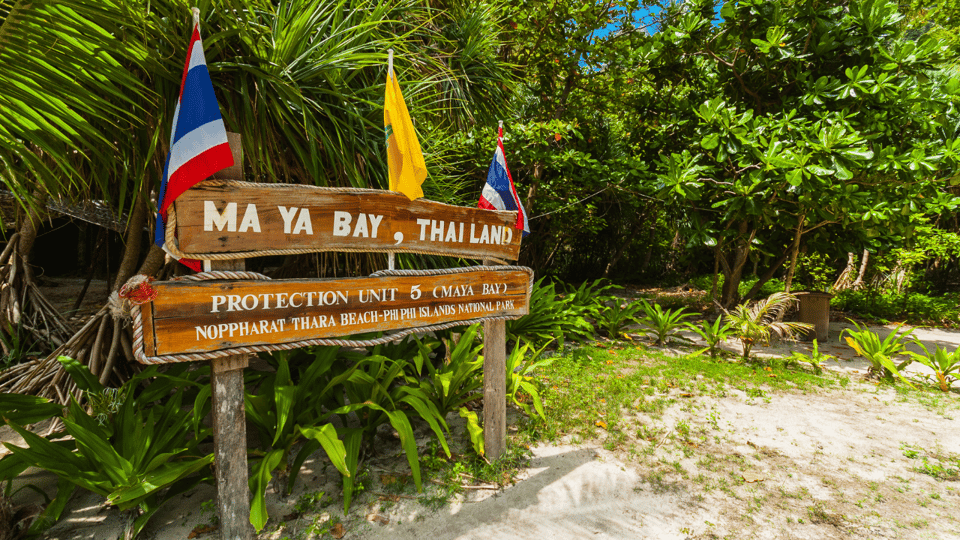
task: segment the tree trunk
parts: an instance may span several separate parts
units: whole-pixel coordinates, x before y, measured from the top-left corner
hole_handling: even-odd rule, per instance
[[[803,229],[803,225],[805,220],[805,216],[801,216],[795,232],[794,238],[789,250],[790,263],[785,280],[785,292],[790,294],[798,256]]]
[[[119,289],[129,278],[133,276],[140,258],[140,253],[142,245],[142,240],[144,235],[143,230],[147,213],[146,206],[146,201],[141,199],[136,204],[132,215],[128,223],[124,237],[125,241],[125,245],[122,258],[116,279],[113,285],[113,290]]]
[[[864,249],[858,275],[855,281],[851,284],[851,288],[855,290],[860,289],[863,285],[863,281],[868,264],[869,256],[869,251],[866,249]]]
[[[163,266],[165,262],[166,255],[162,248],[152,243],[144,261],[136,273],[156,277],[157,274]]]
[[[850,276],[851,276],[855,267],[855,256],[853,252],[848,252],[848,260],[845,268],[833,285],[833,289],[837,291],[850,288],[852,283]]]
[[[46,204],[47,196],[45,195],[36,200],[36,206],[29,207],[19,228],[20,235],[17,249],[17,253],[23,276],[23,280],[26,285],[32,285],[34,282],[34,277],[33,270],[30,264],[30,253],[37,237],[38,230],[44,218],[40,213]]]
[[[724,275],[724,281],[721,293],[721,306],[725,309],[729,309],[739,302],[739,285],[742,279],[743,270],[747,262],[753,240],[757,229],[749,230],[748,222],[742,221],[738,227],[738,236],[729,253],[721,253],[719,259]]]
[[[759,292],[763,285],[773,278],[774,274],[783,266],[789,256],[790,252],[789,250],[781,255],[774,263],[769,266],[763,275],[759,276],[757,283],[744,295],[742,300],[747,301],[752,300],[757,293]]]

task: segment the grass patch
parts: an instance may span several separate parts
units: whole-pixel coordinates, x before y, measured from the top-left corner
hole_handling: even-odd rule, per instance
[[[632,430],[639,439],[651,440],[661,436],[654,427],[624,422],[624,417],[643,413],[656,420],[671,406],[698,396],[723,397],[735,389],[752,398],[767,399],[769,390],[793,390],[810,391],[838,384],[834,378],[811,373],[796,365],[778,362],[769,365],[759,362],[742,363],[716,360],[700,355],[673,357],[643,346],[616,343],[606,346],[601,344],[582,347],[568,353],[540,371],[537,376],[542,384],[547,420],[536,425],[537,436],[554,441],[565,435],[575,434],[590,439],[623,441],[621,432]],[[693,425],[681,425],[673,428],[679,439],[688,439],[697,433]],[[696,403],[683,405],[696,408]]]
[[[913,469],[916,472],[930,476],[940,481],[955,481],[960,480],[960,454],[949,453],[938,447],[931,451],[916,445],[902,444],[901,448],[904,456],[917,462]]]

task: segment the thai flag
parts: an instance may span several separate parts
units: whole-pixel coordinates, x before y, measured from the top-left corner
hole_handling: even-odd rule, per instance
[[[167,211],[169,207],[184,191],[217,172],[234,164],[225,128],[206,63],[199,31],[199,24],[195,24],[190,42],[179,97],[172,124],[170,145],[165,164],[158,201],[158,211],[155,242],[159,247],[164,247]],[[199,272],[200,261],[182,259],[181,262]]]
[[[514,211],[518,212],[515,228],[523,230],[523,236],[526,237],[530,232],[527,216],[518,196],[511,175],[507,166],[503,144],[503,131],[501,126],[498,130],[498,144],[488,172],[486,183],[481,193],[478,205],[480,209]]]

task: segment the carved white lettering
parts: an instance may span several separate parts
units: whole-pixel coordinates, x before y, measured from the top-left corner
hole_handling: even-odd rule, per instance
[[[223,231],[225,227],[228,232],[236,232],[237,218],[237,203],[233,202],[227,204],[222,214],[218,211],[214,201],[204,201],[204,231],[212,232],[215,225],[218,231]]]
[[[283,206],[277,206],[280,212],[284,223],[284,234],[291,234],[292,229],[293,219],[296,216],[298,208],[296,207],[292,207],[288,209]]]
[[[256,205],[252,203],[248,204],[238,230],[238,232],[246,232],[249,228],[254,232],[260,233],[261,231]]]
[[[342,211],[334,211],[334,223],[333,236],[348,236],[350,231],[350,224],[352,220],[352,217],[350,213]]]
[[[309,211],[307,208],[302,208],[300,212],[298,219],[293,231],[293,234],[300,234],[303,230],[309,235],[313,234],[311,221]]]

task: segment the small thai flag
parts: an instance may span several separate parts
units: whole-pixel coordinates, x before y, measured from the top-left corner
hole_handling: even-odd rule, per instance
[[[511,175],[507,166],[503,144],[503,130],[501,125],[498,129],[498,144],[488,172],[486,183],[481,193],[478,205],[480,209],[514,211],[518,212],[515,228],[523,230],[523,236],[526,237],[530,232],[527,216],[518,196]]]
[[[186,190],[217,172],[234,164],[223,121],[205,60],[199,28],[196,22],[189,46],[179,97],[172,124],[170,145],[165,164],[158,201],[158,211],[155,242],[159,247],[164,247],[167,211],[170,205]],[[200,261],[181,259],[182,263],[196,270],[200,271]]]

